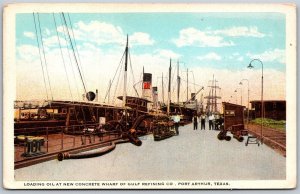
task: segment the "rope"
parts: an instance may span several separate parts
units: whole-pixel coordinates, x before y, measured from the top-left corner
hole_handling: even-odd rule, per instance
[[[74,37],[73,38],[74,43],[75,51],[74,55],[76,56],[76,51],[77,53],[78,59],[78,63],[77,63],[81,78],[84,86],[85,92],[86,93],[87,93],[86,86],[85,88],[86,83],[81,64],[80,56],[78,51],[76,41],[73,30],[72,25],[72,24],[69,14],[67,14],[68,16],[69,21],[71,30],[72,33],[70,34]],[[91,116],[93,119],[93,120],[95,119],[95,115],[93,110],[92,107],[89,107],[89,112]],[[72,44],[72,39],[70,36],[70,40]],[[63,15],[64,17],[64,12]],[[74,49],[73,50],[74,52]]]
[[[79,68],[77,59],[75,53],[73,43],[72,43],[70,35],[67,24],[64,14],[65,13],[62,13],[62,17],[64,21],[65,27],[66,25],[66,30],[68,35],[69,41],[70,42],[74,57],[78,70],[78,71],[80,75],[81,79],[84,89],[84,90],[86,94],[86,89],[81,73]],[[84,111],[82,107],[81,108],[81,109],[83,117],[84,123],[83,123],[86,128],[86,119]]]
[[[86,84],[86,80],[84,74],[80,57],[77,47],[77,45],[76,40],[74,35],[73,26],[70,18],[69,13],[67,13],[70,25],[71,31],[71,35],[72,35],[75,47],[75,50],[77,53],[79,65],[80,70],[81,68],[83,78]]]
[[[65,73],[66,73],[66,77],[68,82],[69,89],[72,100],[73,100],[72,92],[71,91],[70,82],[69,80],[67,71],[64,58],[63,56],[61,44],[58,33],[57,28],[57,24],[56,22],[54,13],[52,13],[53,18],[55,26],[56,32],[57,37],[60,49],[60,51],[64,67]]]
[[[135,84],[135,80],[132,66],[131,57],[130,53],[128,50],[129,57],[130,67],[133,80],[133,84]],[[135,90],[135,86],[134,89],[137,95],[138,98],[139,96],[139,95],[136,89]]]
[[[125,53],[124,52],[120,62],[119,63],[119,64],[115,73],[111,82],[110,87],[109,85],[109,89],[108,92],[110,90],[111,86],[113,83],[116,75],[120,67],[124,57]],[[104,101],[105,101],[108,95],[108,93],[107,91]]]
[[[76,82],[77,82],[75,75],[74,68],[72,64],[71,56],[70,53],[69,48],[69,44],[67,44],[67,48],[69,59],[70,65],[72,70],[73,76],[75,82],[75,86],[77,91],[78,96],[78,100],[82,99],[81,98],[78,86]],[[66,32],[67,33],[65,28],[67,27],[65,25],[61,26],[63,27],[64,34],[64,38],[67,43],[68,41],[66,36]],[[60,17],[62,24],[64,23],[63,20],[62,15],[59,15],[62,17]]]
[[[105,102],[106,98],[106,96],[107,98],[110,92],[111,86],[111,81],[110,79],[107,91],[104,99],[103,102]],[[109,104],[109,97],[107,103]]]
[[[116,83],[116,85],[113,98],[113,105],[115,102],[115,98],[117,89],[119,84],[118,85],[121,75],[121,73],[123,69],[124,68],[120,68],[118,79]],[[122,57],[122,62],[124,58],[125,57]]]
[[[45,64],[47,75],[49,85],[51,96],[52,101],[53,99],[53,95],[51,86],[50,81],[49,74],[48,70],[47,63],[45,55],[44,45],[43,42],[43,38],[41,30],[39,15],[39,13],[37,13],[38,23],[38,25],[40,33],[41,38],[41,42],[43,53]]]
[[[76,56],[75,51],[71,38],[70,33],[68,28],[66,28],[67,30],[68,35],[70,42],[74,57],[77,67],[78,71],[80,75],[80,76],[83,86],[85,93],[87,93],[86,87],[84,82],[82,74],[79,67],[78,61]],[[64,21],[65,25],[67,26],[66,18],[65,17],[64,13],[62,13],[62,14]]]
[[[49,100],[47,86],[45,77],[44,72],[44,70],[42,62],[42,58],[40,50],[40,46],[39,42],[37,29],[35,17],[34,12],[33,14],[34,23],[35,27],[35,31],[37,36],[37,42],[39,53],[40,59],[40,63],[42,70],[43,77],[46,93],[47,101]]]
[[[195,82],[194,72],[192,71],[193,78],[193,82],[194,84]],[[196,89],[195,84],[194,85],[194,92],[196,92]]]

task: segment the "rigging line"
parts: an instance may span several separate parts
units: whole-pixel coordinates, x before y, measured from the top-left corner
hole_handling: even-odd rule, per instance
[[[172,88],[172,92],[174,92],[177,85],[177,83],[174,84],[175,80],[174,82],[175,77],[178,77],[176,76],[175,75],[177,68],[177,64],[175,68],[174,68],[172,76],[171,75],[172,82],[171,82],[173,86]],[[177,80],[177,79],[176,78],[176,80]]]
[[[108,97],[109,92],[110,94],[111,84],[111,79],[109,82],[108,88],[106,92],[105,99],[104,97],[103,103],[105,103],[106,97]],[[107,103],[109,104],[109,97]]]
[[[137,95],[138,98],[139,96],[139,95],[135,87],[134,86],[135,82],[136,84],[133,72],[132,64],[130,52],[128,51],[129,56],[129,60],[131,72],[133,81],[133,87]]]
[[[143,88],[143,73],[140,73],[139,79],[138,83],[139,82],[141,81],[142,83],[142,85],[139,89]]]
[[[82,74],[80,70],[78,62],[76,56],[74,47],[72,42],[71,39],[70,33],[68,28],[66,28],[67,30],[68,35],[70,42],[72,48],[75,61],[77,66],[78,72],[79,72],[82,83],[83,84],[84,92],[87,93],[86,87],[83,79]],[[67,24],[64,13],[62,13],[63,18],[66,26],[67,26]]]
[[[192,71],[193,78],[194,88],[194,92],[196,92],[195,81],[194,72]]]
[[[174,80],[177,67],[177,66],[176,64],[176,69],[175,67],[171,76],[172,83],[174,86]],[[176,77],[177,77],[177,76],[176,75]],[[176,84],[175,83],[175,85],[176,85]]]
[[[77,66],[82,82],[84,89],[86,95],[87,93],[86,87],[85,85],[85,81],[83,75],[83,71],[81,75],[81,72],[83,70],[80,70],[80,65],[77,60],[76,55],[72,41],[72,39],[70,35],[67,23],[65,18],[64,13],[62,13],[64,21],[65,21],[66,27],[68,34],[69,39],[72,47],[72,52],[73,50],[74,57],[76,61]],[[88,108],[90,115],[95,122],[95,119],[94,112],[90,106],[88,106]],[[86,123],[85,113],[83,111],[83,107],[82,110],[85,122]],[[75,38],[75,37],[73,37],[75,43],[76,45]],[[79,53],[78,55],[78,61],[79,59]],[[76,46],[75,44],[75,49],[77,49]],[[72,31],[72,26],[71,29]]]
[[[57,37],[60,49],[60,53],[61,53],[62,60],[64,67],[66,75],[66,77],[67,79],[70,92],[70,93],[72,100],[74,100],[72,95],[70,83],[68,76],[67,70],[66,68],[65,61],[63,56],[61,44],[59,36],[57,29],[57,25],[54,13],[52,13],[53,18],[55,26]]]
[[[73,37],[74,44],[75,46],[75,50],[77,53],[79,65],[80,70],[81,68],[83,78],[86,84],[86,78],[85,80],[84,72],[83,70],[81,61],[79,53],[77,47],[77,45],[73,29],[73,25],[70,18],[69,13],[67,13],[70,25],[71,33],[71,34]]]
[[[39,52],[40,59],[40,63],[42,70],[43,78],[45,86],[46,94],[47,98],[47,102],[49,100],[47,86],[45,77],[44,68],[42,62],[42,58],[40,50],[40,46],[39,41],[37,29],[35,16],[33,12],[33,17],[34,21],[35,29],[37,39],[37,43]]]
[[[194,83],[190,83],[189,81],[190,86],[191,85],[201,86],[201,85]],[[181,81],[187,82],[187,80],[181,78]]]
[[[118,66],[115,73],[111,82],[111,86],[113,84],[115,77],[119,70],[119,69],[121,66],[125,53],[126,52],[124,52]],[[108,93],[107,93],[104,100],[105,102],[105,100],[108,95]]]
[[[50,90],[51,96],[52,102],[53,100],[53,95],[51,86],[50,81],[48,69],[47,64],[45,53],[44,45],[43,42],[43,38],[41,30],[39,15],[39,13],[37,13],[38,23],[38,25],[40,33],[41,38],[41,42],[43,53],[45,63],[46,71],[48,79],[49,88]]]
[[[66,35],[67,33],[65,28],[67,27],[64,24],[63,19],[61,14],[60,16],[62,17],[60,17],[64,33],[62,34],[64,34],[64,38],[67,44],[67,50],[69,58],[70,65],[72,70],[73,76],[75,83],[76,88],[78,96],[78,100],[82,99],[81,98],[79,90],[77,83],[76,76],[75,77],[74,67],[73,67],[70,53],[68,41]]]
[[[115,89],[113,99],[113,105],[115,102],[116,90],[117,90],[119,83],[118,85],[121,75],[121,71],[122,73],[123,68],[120,68],[119,75],[117,80]],[[122,61],[123,63],[124,58],[123,56]]]

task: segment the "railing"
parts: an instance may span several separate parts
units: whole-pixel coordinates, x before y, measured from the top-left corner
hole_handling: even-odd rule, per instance
[[[120,138],[121,134],[116,131],[105,131],[101,130],[96,133],[92,131],[83,131],[87,128],[95,129],[96,125],[92,124],[90,125],[75,125],[67,127],[66,126],[50,127],[27,128],[17,129],[15,131],[16,136],[15,137],[15,162],[34,157],[40,156],[45,154],[49,154],[82,147],[83,146],[90,145],[107,141]]]

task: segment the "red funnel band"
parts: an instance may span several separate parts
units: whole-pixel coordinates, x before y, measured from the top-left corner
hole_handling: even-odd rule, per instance
[[[143,89],[150,89],[151,87],[151,83],[149,82],[144,82],[143,85]]]

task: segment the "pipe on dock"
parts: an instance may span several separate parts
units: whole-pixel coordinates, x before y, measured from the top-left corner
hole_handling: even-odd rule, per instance
[[[223,130],[218,134],[217,138],[220,140],[224,140],[229,141],[231,140],[231,137],[227,135],[227,130]]]
[[[142,141],[137,137],[136,130],[132,128],[132,129],[129,130],[127,134],[127,137],[131,143],[137,146],[141,146],[142,145]]]
[[[141,146],[142,145],[142,141],[138,138],[136,131],[136,129],[142,121],[148,118],[152,118],[154,116],[150,115],[143,115],[139,117],[138,117],[130,130],[129,128],[129,131],[122,134],[122,136],[123,140],[119,140],[112,142],[113,143],[102,150],[89,153],[79,153],[73,154],[66,152],[64,153],[62,152],[57,155],[57,159],[60,161],[68,159],[77,159],[90,158],[104,155],[105,154],[110,152],[115,149],[116,145],[117,144],[129,142],[137,146]]]
[[[68,159],[78,159],[89,158],[101,156],[105,154],[110,152],[115,149],[116,145],[117,144],[126,143],[129,141],[127,140],[118,140],[120,141],[111,142],[113,143],[109,146],[108,146],[105,148],[98,151],[93,152],[89,153],[78,153],[74,154],[67,152],[64,153],[62,152],[57,155],[57,159],[60,161]]]
[[[237,135],[232,136],[240,142],[243,142],[244,138],[244,137],[240,135],[239,136]]]

